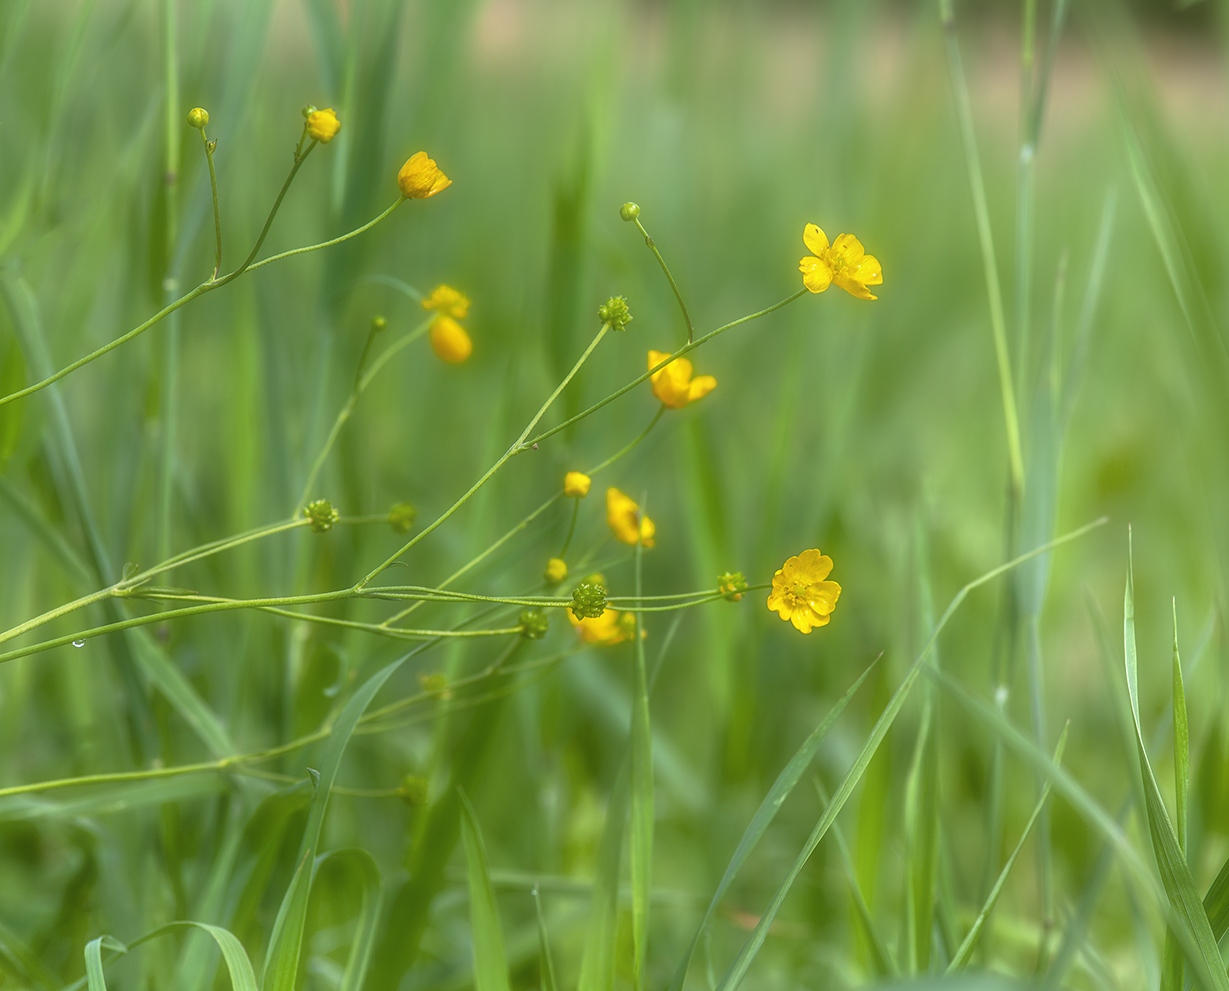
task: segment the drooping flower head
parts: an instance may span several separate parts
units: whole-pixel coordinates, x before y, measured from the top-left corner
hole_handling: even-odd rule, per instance
[[[717,380],[711,375],[692,377],[693,365],[687,358],[679,358],[650,375],[653,393],[667,408],[680,409],[708,394],[717,386]],[[669,357],[669,353],[649,349],[647,367],[651,369]]]
[[[437,311],[440,315],[459,320],[467,316],[470,301],[463,293],[448,285],[442,284],[437,286],[421,304],[424,309]]]
[[[799,266],[805,288],[814,293],[824,292],[832,282],[857,298],[868,300],[878,299],[866,287],[882,284],[882,267],[874,256],[866,254],[863,245],[854,235],[841,233],[830,246],[826,234],[815,224],[806,224],[803,236],[804,244],[813,254],[800,260]]]
[[[341,129],[341,123],[332,108],[328,108],[313,111],[307,115],[306,120],[307,133],[314,140],[324,144],[329,143]]]
[[[563,486],[563,493],[566,497],[579,499],[587,496],[591,486],[591,477],[579,471],[572,470],[565,474]]]
[[[449,316],[439,316],[432,322],[430,330],[430,341],[432,349],[439,358],[448,363],[458,364],[468,360],[473,350],[472,340],[462,326]]]
[[[631,545],[642,544],[646,549],[655,546],[655,526],[651,519],[642,513],[637,503],[618,489],[612,487],[607,489],[607,521],[616,538],[621,541]]]
[[[826,580],[833,567],[832,559],[813,548],[790,558],[774,573],[771,592],[767,600],[768,608],[778,613],[783,621],[791,622],[800,632],[807,634],[815,627],[828,625],[842,588],[838,583]]]
[[[584,643],[597,646],[608,646],[618,644],[632,638],[635,625],[635,617],[630,613],[622,613],[612,608],[606,608],[600,615],[577,619],[569,609],[567,614],[570,622],[579,637]]]
[[[397,182],[403,196],[411,199],[432,197],[447,188],[452,182],[440,169],[435,161],[429,157],[425,151],[418,151],[407,160],[398,173]]]

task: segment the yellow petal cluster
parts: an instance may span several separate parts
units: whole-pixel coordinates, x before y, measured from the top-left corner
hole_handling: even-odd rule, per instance
[[[568,572],[568,567],[566,563],[563,559],[555,557],[550,559],[547,564],[543,576],[546,582],[550,584],[555,585],[562,583],[567,578]]]
[[[584,643],[597,646],[608,646],[617,644],[634,638],[635,618],[632,613],[622,613],[612,608],[606,608],[600,616],[577,620],[570,610],[566,611],[569,619],[578,636]],[[642,629],[642,638],[646,635]]]
[[[312,111],[306,118],[307,133],[314,140],[324,144],[329,143],[341,129],[341,123],[334,111],[330,108]]]
[[[468,334],[458,322],[449,316],[439,316],[432,323],[430,329],[430,341],[432,349],[439,358],[447,363],[458,364],[468,360],[474,347]]]
[[[617,488],[612,487],[607,489],[607,521],[616,538],[625,543],[632,545],[641,544],[646,548],[654,547],[656,529],[652,520],[642,513],[637,503]]]
[[[570,471],[565,474],[563,486],[563,493],[566,497],[575,498],[584,498],[589,492],[591,485],[591,477],[579,471]]]
[[[838,583],[826,580],[834,567],[831,558],[812,548],[788,559],[773,575],[771,592],[767,600],[768,608],[778,613],[782,620],[790,622],[802,633],[808,634],[813,628],[828,625],[842,588]]]
[[[717,380],[711,375],[692,377],[693,365],[687,358],[679,358],[650,376],[653,393],[667,408],[680,409],[708,394],[717,386]],[[647,366],[650,370],[669,357],[669,353],[649,349]]]
[[[823,292],[833,283],[857,298],[868,300],[878,299],[866,287],[882,284],[882,267],[874,256],[866,254],[863,246],[855,235],[841,233],[831,245],[823,230],[814,224],[806,224],[803,236],[804,244],[813,254],[800,260],[799,266],[805,288],[814,293]]]
[[[435,310],[440,314],[457,320],[464,319],[467,315],[470,304],[469,298],[451,286],[442,284],[435,287],[427,298],[422,301],[422,307],[427,310]]]
[[[425,151],[419,151],[412,155],[400,169],[397,178],[398,186],[403,196],[412,199],[423,199],[432,197],[450,186],[452,181],[442,172],[435,161],[429,157]]]

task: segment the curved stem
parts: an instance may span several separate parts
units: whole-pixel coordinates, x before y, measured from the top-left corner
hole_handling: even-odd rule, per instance
[[[687,339],[690,344],[694,338],[694,327],[686,307],[680,290],[654,241],[640,220],[636,218],[634,223],[644,237],[646,245],[652,252],[672,289],[687,328],[688,334]]]
[[[213,213],[215,228],[215,264],[211,277],[211,281],[216,280],[221,267],[222,257],[222,236],[219,201],[215,165],[213,155],[215,145],[207,140],[204,127],[200,131],[206,157],[210,179]]]
[[[276,254],[246,267],[243,271],[254,271],[266,265],[283,259],[333,246],[344,242],[364,233],[391,215],[406,199],[400,198],[380,214],[360,227],[344,234],[326,241],[315,244],[292,249]]]

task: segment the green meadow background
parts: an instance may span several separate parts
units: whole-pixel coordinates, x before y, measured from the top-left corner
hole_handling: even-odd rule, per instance
[[[876,303],[828,290],[726,333],[689,356],[720,385],[594,479],[568,558],[576,577],[600,566],[614,595],[634,593],[634,555],[609,537],[602,501],[609,484],[645,502],[659,535],[641,561],[646,595],[710,588],[726,569],[763,584],[788,556],[818,545],[844,590],[831,624],[804,638],[764,607],[764,594],[646,617],[654,801],[649,940],[643,972],[634,964],[636,879],[617,863],[637,665],[632,646],[580,649],[560,611],[540,644],[497,639],[430,646],[392,675],[373,707],[402,703],[349,740],[323,828],[315,877],[297,972],[264,972],[262,988],[501,989],[491,938],[498,920],[511,988],[668,987],[741,836],[784,766],[856,679],[879,657],[716,906],[685,986],[733,991],[727,974],[851,766],[849,800],[791,886],[745,977],[748,988],[839,988],[924,977],[936,988],[1026,828],[1043,783],[1054,783],[967,961],[970,968],[1055,988],[1177,987],[1164,922],[1205,895],[1229,853],[1229,732],[1224,724],[1229,483],[1228,106],[1224,5],[958,4],[947,32],[937,3],[287,0],[6,0],[0,17],[0,394],[13,392],[131,329],[213,268],[208,172],[188,108],[210,110],[228,268],[245,255],[289,167],[304,103],[336,108],[343,131],[309,157],[275,221],[265,255],[354,229],[394,201],[398,166],[421,147],[454,182],[342,247],[281,261],[187,306],[140,338],[0,413],[0,630],[202,543],[291,517],[315,455],[348,395],[372,317],[386,316],[390,342],[424,320],[414,295],[446,281],[471,297],[472,360],[444,366],[422,338],[394,357],[356,406],[315,488],[346,516],[379,516],[408,499],[424,525],[448,508],[505,449],[598,330],[598,304],[622,293],[635,321],[604,341],[544,423],[558,423],[644,372],[647,349],[674,350],[686,337],[670,288],[619,204],[636,201],[702,332],[795,293],[804,223],[856,234],[885,269]],[[408,650],[400,641],[250,611],[158,624],[0,663],[0,989],[84,986],[88,944],[105,933],[126,944],[174,919],[211,923],[233,934],[261,977],[338,712],[370,675]],[[515,460],[386,580],[433,585],[482,551],[558,490],[564,471],[600,463],[647,426],[658,405],[646,385]],[[160,580],[207,594],[253,598],[349,586],[406,539],[379,522],[283,534],[175,571]],[[108,987],[242,988],[200,931],[157,938],[107,965]],[[505,544],[459,586],[485,595],[535,592],[569,525],[561,503]],[[1158,810],[1140,768],[1120,644],[1129,526],[1133,530],[1140,726],[1170,819],[1181,815],[1188,873],[1154,850]],[[971,591],[951,616],[879,748],[863,746],[960,588],[1009,559],[1105,516],[1108,523]],[[1023,488],[1012,490],[981,219],[989,232],[1022,440]],[[1209,957],[1229,918],[1215,906],[1184,930],[1188,981],[1223,988],[1224,964]],[[1189,721],[1189,792],[1174,783],[1173,601]],[[483,837],[493,901],[462,841],[462,791]],[[110,621],[101,608],[56,621],[3,650]],[[313,744],[240,768],[217,765],[324,729]],[[418,614],[430,629],[474,619],[476,608],[434,604]],[[370,622],[391,610],[367,601],[313,610]],[[524,668],[439,691],[508,657]],[[1047,764],[1065,729],[1064,777]],[[516,625],[509,607],[480,623]],[[114,776],[47,790],[41,782]],[[976,141],[961,138],[967,99]],[[203,763],[194,773],[136,774]]]

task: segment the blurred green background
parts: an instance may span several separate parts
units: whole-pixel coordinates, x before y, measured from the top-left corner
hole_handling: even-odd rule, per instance
[[[1049,81],[1037,155],[1022,167],[1021,9],[955,9],[997,257],[1026,454],[1023,500],[1013,502],[983,262],[937,4],[469,1],[7,2],[0,6],[0,391],[8,394],[119,335],[210,273],[209,177],[187,109],[210,110],[228,263],[245,255],[289,166],[304,103],[336,107],[344,129],[306,162],[275,223],[265,254],[349,231],[395,200],[397,167],[424,147],[455,183],[341,248],[280,262],[207,297],[49,390],[0,409],[0,627],[6,628],[175,552],[288,516],[352,379],[372,316],[407,334],[424,313],[391,279],[425,292],[445,281],[471,296],[472,360],[447,367],[420,340],[393,360],[358,404],[316,488],[346,515],[381,514],[406,499],[433,520],[505,449],[597,330],[596,306],[624,294],[636,319],[587,365],[548,423],[578,411],[644,371],[646,350],[677,348],[685,335],[667,283],[618,205],[635,199],[703,331],[796,292],[803,224],[856,233],[885,268],[877,303],[829,291],[725,334],[690,357],[720,384],[702,403],[667,415],[642,446],[599,477],[580,512],[573,573],[602,564],[615,594],[633,592],[631,556],[608,536],[600,496],[608,483],[647,500],[659,543],[644,559],[646,593],[707,589],[728,568],[764,583],[790,554],[821,546],[845,589],[831,626],[802,638],[763,607],[763,593],[648,621],[658,813],[649,984],[666,984],[750,816],[789,756],[872,659],[884,655],[811,769],[833,790],[952,594],[1010,556],[1104,515],[1110,524],[970,597],[941,637],[937,663],[980,698],[1001,694],[1006,714],[1048,752],[1070,719],[1066,767],[1112,815],[1138,782],[1116,647],[1129,524],[1134,528],[1143,718],[1167,795],[1171,596],[1188,671],[1192,758],[1191,867],[1202,891],[1229,850],[1229,737],[1223,725],[1225,566],[1229,552],[1224,284],[1229,213],[1223,7],[1074,3],[1051,50],[1052,4],[1037,9],[1037,78]],[[628,743],[630,648],[575,650],[558,615],[550,637],[517,657],[568,655],[500,692],[421,705],[383,732],[356,736],[343,766],[331,805],[324,846],[369,850],[384,877],[384,910],[367,987],[462,988],[473,983],[455,785],[472,796],[495,875],[516,988],[540,981],[531,883],[538,877],[561,984],[576,982],[605,807]],[[58,987],[84,975],[83,945],[105,931],[127,941],[171,919],[204,919],[233,929],[259,965],[301,836],[311,748],[259,765],[275,779],[211,773],[0,797],[0,987]],[[319,727],[359,681],[405,648],[368,635],[239,612],[186,620],[19,659],[0,667],[0,787],[219,758],[151,673],[151,650],[183,674],[239,754],[274,746]],[[871,916],[905,972],[914,756],[937,738],[935,946],[957,943],[1037,798],[1034,771],[997,751],[993,734],[926,679],[838,821]],[[1045,839],[1025,845],[978,961],[1019,976],[1047,970],[1046,931],[1079,933],[1064,987],[1139,987],[1158,967],[1160,918],[1114,874],[1097,875],[1100,836],[1059,800]],[[389,580],[439,582],[555,492],[564,471],[600,462],[646,426],[657,406],[646,385],[512,464]],[[843,987],[876,975],[832,833],[801,875],[751,974],[760,988]],[[274,537],[166,578],[207,594],[253,596],[345,587],[403,541],[378,524]],[[712,986],[736,953],[823,807],[808,772],[730,892],[692,969],[691,986]],[[354,880],[343,867],[321,869],[305,958],[307,987],[336,988],[354,932]],[[462,587],[495,595],[534,590],[569,521],[561,505],[497,552]],[[117,987],[207,987],[214,979],[183,943],[162,941],[115,965]],[[481,642],[426,651],[392,679],[379,704],[417,693],[421,675],[480,672],[504,647]],[[617,983],[627,983],[631,938],[623,905]],[[365,602],[329,614],[370,621],[389,613]],[[424,625],[457,623],[466,610],[431,606]],[[1125,828],[1149,858],[1146,823],[1130,814]]]

